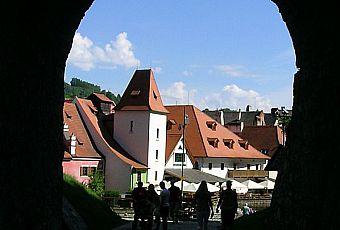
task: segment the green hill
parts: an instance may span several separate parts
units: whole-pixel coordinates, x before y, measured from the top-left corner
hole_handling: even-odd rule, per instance
[[[112,92],[104,90],[101,90],[101,87],[85,81],[76,78],[72,78],[72,79],[69,84],[65,82],[64,83],[64,95],[65,99],[72,99],[76,96],[80,98],[85,98],[89,96],[90,94],[95,93],[100,93],[104,94],[109,98],[115,102],[117,105],[121,97],[119,93],[116,97]]]
[[[82,218],[87,225],[89,230],[93,229],[93,230],[97,229],[104,230],[110,230],[126,222],[123,219],[110,209],[110,207],[104,202],[91,190],[86,188],[72,177],[64,174],[63,194]]]

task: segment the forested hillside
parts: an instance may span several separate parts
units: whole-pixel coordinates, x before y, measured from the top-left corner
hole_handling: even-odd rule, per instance
[[[64,82],[64,95],[65,99],[71,99],[75,97],[76,96],[80,98],[85,98],[89,96],[90,94],[95,93],[100,93],[104,94],[109,98],[115,102],[117,104],[122,96],[120,94],[114,95],[111,91],[101,90],[100,86],[89,83],[76,78],[72,78],[70,84]]]

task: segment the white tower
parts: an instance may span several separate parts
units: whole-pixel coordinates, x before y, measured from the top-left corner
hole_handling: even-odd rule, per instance
[[[152,69],[146,70],[136,70],[120,101],[115,109],[114,122],[114,139],[135,159],[141,163],[148,166],[147,182],[157,184],[163,179],[165,164],[166,131],[167,111],[162,102],[154,77]]]

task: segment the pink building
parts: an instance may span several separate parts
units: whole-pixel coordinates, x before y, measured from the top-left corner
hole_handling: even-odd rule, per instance
[[[96,170],[103,170],[103,159],[99,153],[94,148],[89,137],[78,112],[75,104],[70,102],[64,102],[64,135],[65,147],[63,163],[62,162],[63,169],[63,173],[73,176],[76,180],[84,184],[88,184],[90,180],[90,175]]]

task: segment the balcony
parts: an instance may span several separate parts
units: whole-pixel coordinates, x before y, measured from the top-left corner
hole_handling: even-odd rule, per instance
[[[269,171],[259,170],[228,170],[228,178],[262,178],[269,177]]]

